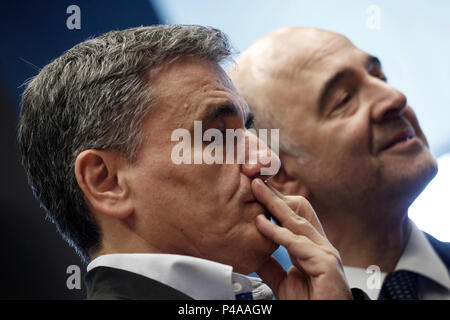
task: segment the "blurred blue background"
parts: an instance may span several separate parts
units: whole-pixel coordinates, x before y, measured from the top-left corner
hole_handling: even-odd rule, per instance
[[[0,34],[2,42],[0,53],[0,120],[2,156],[0,160],[0,172],[2,179],[0,186],[2,262],[2,283],[5,289],[0,295],[5,298],[79,298],[84,296],[83,290],[68,290],[65,284],[67,265],[81,263],[69,247],[63,243],[52,224],[43,220],[43,212],[31,194],[19,163],[15,134],[20,98],[25,81],[38,73],[39,69],[77,43],[110,30],[161,23],[178,23],[210,25],[221,29],[228,34],[237,52],[236,56],[258,38],[280,27],[296,25],[314,26],[339,32],[350,38],[356,46],[379,57],[390,83],[405,93],[416,112],[430,143],[432,152],[439,160],[439,174],[410,209],[410,216],[420,228],[445,241],[450,241],[450,203],[446,201],[450,190],[450,80],[450,0],[421,1],[417,0],[378,1],[330,0],[237,1],[194,0],[74,1],[1,0],[0,5]],[[78,5],[81,12],[81,29],[68,30],[66,22],[70,15],[65,11],[72,4]],[[285,253],[281,251],[276,253],[285,266],[289,265]]]
[[[0,164],[0,220],[1,269],[0,276],[1,289],[0,299],[82,299],[86,296],[84,283],[80,289],[69,289],[65,283],[69,275],[65,272],[70,265],[78,265],[83,276],[86,270],[75,252],[62,239],[57,233],[54,225],[44,219],[44,212],[33,197],[21,167],[16,142],[16,128],[20,97],[24,89],[23,82],[37,74],[38,70],[79,42],[114,29],[123,29],[136,26],[156,24],[160,22],[157,14],[148,0],[114,0],[79,1],[65,0],[52,1],[32,0],[0,0],[0,37],[1,41],[0,60],[0,144],[1,151]],[[80,7],[80,29],[69,29],[66,22],[74,12],[66,9],[74,4]]]

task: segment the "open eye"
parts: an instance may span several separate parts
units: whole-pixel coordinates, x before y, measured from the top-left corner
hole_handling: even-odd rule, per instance
[[[226,129],[224,128],[220,129],[216,129],[219,130],[222,136],[222,140],[223,142],[226,136]],[[216,141],[216,137],[217,136],[213,135],[212,134],[211,139],[210,141],[212,142]]]
[[[253,126],[254,128],[254,117],[253,113],[250,113],[248,116],[247,120],[245,124],[245,128],[248,129],[252,128]]]

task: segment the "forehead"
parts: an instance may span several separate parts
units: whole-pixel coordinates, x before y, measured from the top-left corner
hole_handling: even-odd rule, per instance
[[[303,112],[316,106],[319,102],[320,96],[327,82],[335,75],[343,70],[361,70],[366,68],[368,59],[370,55],[353,45],[351,41],[342,35],[329,32],[329,33],[314,34],[314,37],[310,36],[297,39],[296,44],[292,46],[284,65],[290,65],[290,68],[284,68],[284,78],[287,82],[282,85],[290,89],[288,93],[290,100],[295,101],[294,105],[300,104],[311,108],[297,108],[297,112]],[[291,37],[291,41],[296,39]]]
[[[337,71],[344,68],[358,67],[363,65],[367,59],[368,54],[353,45],[345,36],[332,34],[320,39],[312,42],[301,50],[297,50],[293,60],[294,67],[293,71],[297,77],[303,78],[308,77],[313,77],[312,81],[322,82]]]
[[[173,121],[180,127],[185,127],[193,123],[194,120],[201,120],[201,116],[209,109],[222,105],[231,105],[237,108],[237,113],[244,117],[248,110],[248,106],[238,94],[231,81],[221,67],[216,63],[203,59],[195,57],[182,57],[172,62],[165,64],[154,70],[150,71],[149,77],[153,93],[156,100],[156,113],[166,115],[162,118]]]

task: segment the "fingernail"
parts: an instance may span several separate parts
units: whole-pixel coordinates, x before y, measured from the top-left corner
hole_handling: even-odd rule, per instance
[[[264,186],[264,182],[259,178],[256,178],[254,179],[257,184],[263,184]]]
[[[268,221],[267,216],[266,218],[263,214],[259,214],[256,218],[258,220],[264,221]]]

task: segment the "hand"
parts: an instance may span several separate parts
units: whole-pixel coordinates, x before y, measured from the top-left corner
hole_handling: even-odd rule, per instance
[[[257,272],[263,281],[269,285],[277,299],[303,300],[308,299],[324,300],[335,299],[352,299],[352,295],[347,283],[339,253],[329,242],[313,209],[307,200],[300,196],[284,196],[273,188],[263,183],[261,179],[254,179],[251,186],[256,199],[280,222],[281,226],[274,224],[263,215],[259,215],[256,220],[257,228],[264,236],[287,249],[293,266],[286,272],[274,257],[270,257],[267,261]]]

